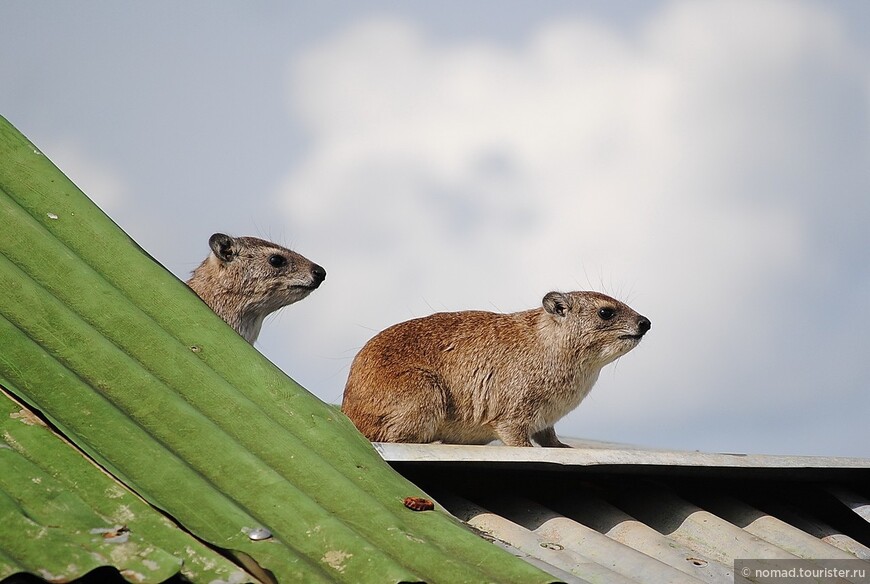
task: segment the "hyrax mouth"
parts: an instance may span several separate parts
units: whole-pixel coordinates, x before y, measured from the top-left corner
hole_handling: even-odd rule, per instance
[[[647,317],[641,316],[637,322],[637,333],[630,335],[620,335],[619,338],[626,341],[630,339],[634,341],[638,341],[652,328],[652,324]]]
[[[326,272],[322,267],[315,265],[312,269],[310,274],[311,278],[309,282],[293,284],[289,288],[310,292],[317,289],[323,282],[326,278]]]
[[[298,284],[294,284],[290,286],[291,289],[312,291],[317,289],[320,286],[321,282],[311,282],[313,283]]]
[[[638,341],[650,330],[651,326],[651,322],[645,317],[640,317],[637,323],[638,331],[636,334],[625,334],[618,337],[619,339],[624,340],[629,340],[629,339]]]

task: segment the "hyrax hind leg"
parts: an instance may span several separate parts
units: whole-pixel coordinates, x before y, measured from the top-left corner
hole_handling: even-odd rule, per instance
[[[521,446],[532,447],[533,443],[531,442],[530,437],[543,447],[555,447],[570,448],[570,446],[561,442],[557,437],[554,428],[551,426],[532,434],[530,428],[524,425],[508,424],[496,426],[495,430],[498,437],[506,446]]]
[[[571,448],[570,446],[560,441],[556,435],[553,425],[546,428],[535,433],[532,437],[535,441],[543,447],[552,447]]]
[[[432,373],[424,370],[414,369],[402,373],[391,380],[392,391],[381,392],[390,401],[384,404],[387,413],[382,418],[381,426],[377,433],[379,441],[411,443],[429,443],[439,439],[438,431],[446,416],[446,401],[440,380]]]
[[[532,447],[533,445],[529,438],[530,430],[527,426],[514,423],[502,423],[493,426],[493,428],[498,438],[507,446],[517,446]]]

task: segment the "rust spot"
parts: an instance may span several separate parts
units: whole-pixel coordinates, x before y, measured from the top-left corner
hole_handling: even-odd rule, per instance
[[[419,497],[406,497],[403,501],[404,506],[414,511],[428,511],[434,509],[434,504],[431,500]]]

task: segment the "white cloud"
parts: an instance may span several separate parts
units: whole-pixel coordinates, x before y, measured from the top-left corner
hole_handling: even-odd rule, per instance
[[[826,263],[866,238],[857,221],[842,230],[848,247],[819,243],[853,215],[838,209],[850,207],[867,218],[868,57],[850,43],[840,22],[819,5],[764,0],[760,2],[673,2],[631,34],[592,20],[562,21],[534,30],[519,46],[480,41],[442,42],[411,22],[379,18],[358,24],[323,42],[293,64],[290,86],[293,112],[309,130],[312,146],[280,188],[294,241],[306,242],[303,251],[327,267],[329,279],[309,301],[310,309],[290,308],[305,341],[288,333],[293,354],[306,349],[338,358],[326,378],[299,379],[326,399],[337,401],[352,354],[376,329],[435,310],[485,308],[509,311],[531,308],[550,289],[598,288],[628,300],[653,320],[653,329],[641,347],[604,375],[587,403],[557,427],[563,434],[598,436],[612,426],[675,424],[683,416],[742,403],[763,409],[786,400],[819,398],[809,385],[823,365],[799,361],[814,351],[811,340],[783,343],[784,327],[838,283],[831,279],[807,292],[793,288],[795,281],[843,277],[826,271]],[[836,176],[837,190],[824,189],[830,176]],[[815,375],[779,373],[797,368]]]

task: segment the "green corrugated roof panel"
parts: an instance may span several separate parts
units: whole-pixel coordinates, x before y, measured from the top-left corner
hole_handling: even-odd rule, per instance
[[[231,562],[190,535],[101,470],[43,423],[30,409],[0,390],[0,546],[0,579],[21,572],[35,573],[49,581],[69,581],[102,566],[112,566],[132,581],[143,584],[161,583],[180,572],[192,581],[242,582],[251,578]]]
[[[140,249],[4,118],[0,120],[0,385],[44,415],[61,433],[124,485],[173,518],[193,535],[230,554],[263,579],[273,575],[279,581],[397,582],[402,581],[459,582],[466,581],[549,582],[547,575],[476,537],[443,511],[416,513],[404,508],[402,498],[424,493],[391,470],[343,415],[315,398],[268,361],[210,311],[187,287]],[[247,533],[262,526],[274,537],[254,542]],[[178,557],[182,552],[160,539],[148,542]]]

